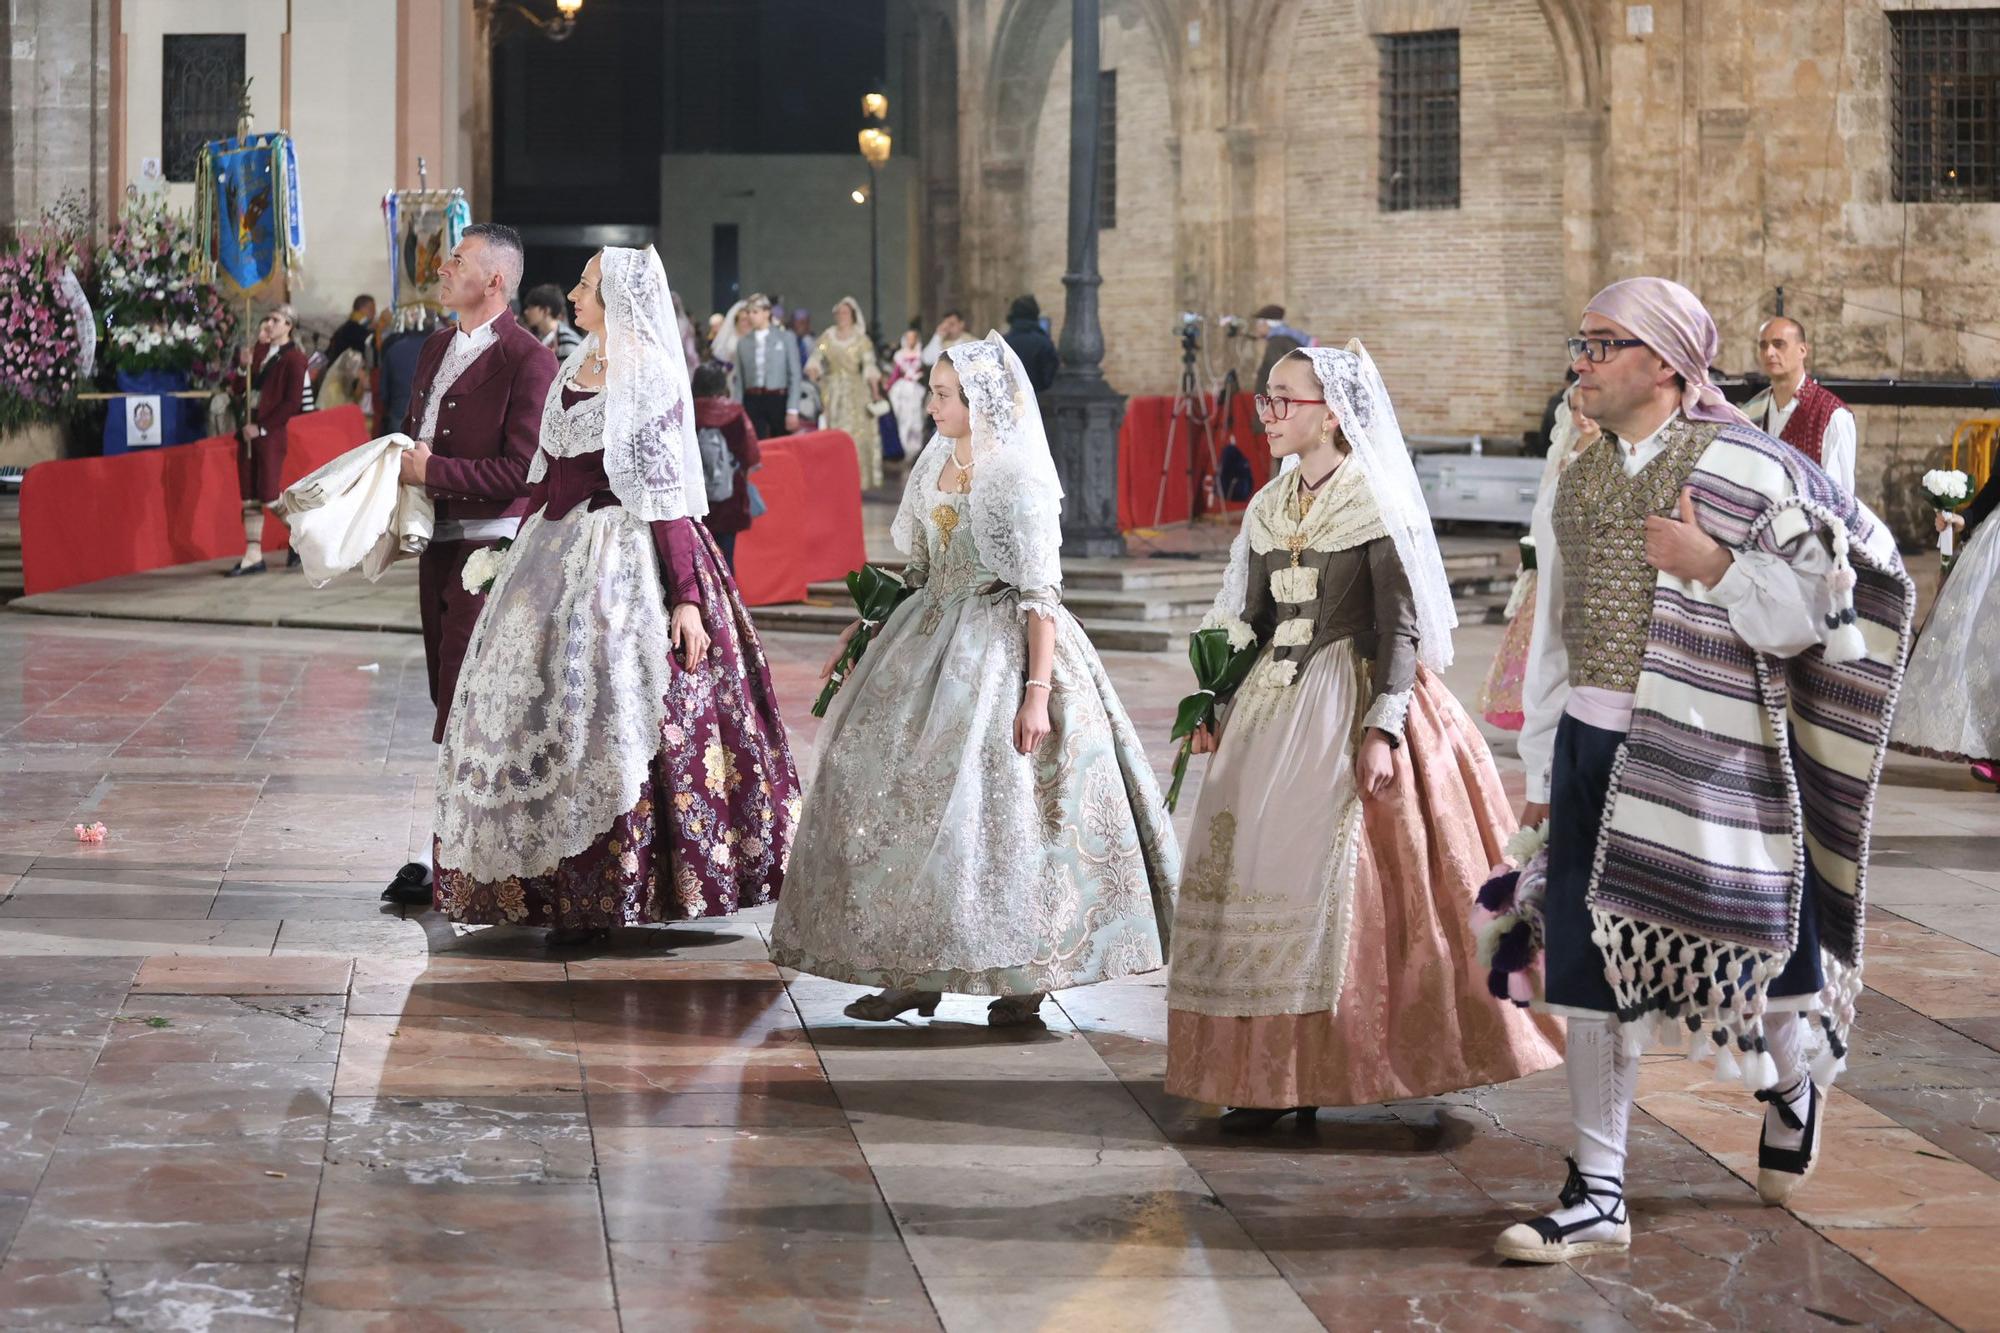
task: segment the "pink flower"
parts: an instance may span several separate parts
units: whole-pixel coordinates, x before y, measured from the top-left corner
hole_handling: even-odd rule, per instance
[[[102,843],[106,840],[107,832],[106,826],[100,821],[89,825],[79,824],[75,826],[75,834],[78,841],[84,843]]]

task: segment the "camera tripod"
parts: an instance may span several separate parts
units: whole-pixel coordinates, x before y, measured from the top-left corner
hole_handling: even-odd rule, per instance
[[[1188,456],[1189,513],[1187,521],[1191,526],[1202,516],[1203,504],[1201,461],[1205,452],[1211,479],[1220,473],[1220,465],[1214,437],[1215,418],[1200,389],[1196,369],[1199,335],[1191,329],[1181,333],[1182,371],[1163,456],[1151,527],[1161,527],[1168,479],[1172,472],[1176,445],[1185,431]],[[1202,452],[1196,452],[1195,439],[1198,435]]]

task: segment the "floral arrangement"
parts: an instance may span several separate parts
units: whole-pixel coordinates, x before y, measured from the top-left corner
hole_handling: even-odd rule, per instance
[[[1949,512],[1965,504],[1972,494],[1970,479],[1964,471],[1935,469],[1925,472],[1921,484],[1926,497],[1935,509],[1941,512]],[[1945,560],[1949,561],[1953,555],[1953,528],[1947,527],[1939,534],[1939,549]]]
[[[1505,847],[1502,860],[1478,893],[1472,914],[1479,964],[1487,970],[1488,991],[1498,1000],[1527,1008],[1540,993],[1539,960],[1542,947],[1542,903],[1547,871],[1546,846],[1549,826],[1545,823],[1516,831]]]
[[[39,228],[26,231],[0,253],[0,429],[64,418],[73,408],[77,391],[92,372],[96,339],[94,322],[79,274],[88,271],[88,215],[67,198],[46,214]]]
[[[227,371],[226,351],[236,323],[222,295],[211,283],[198,276],[199,257],[192,230],[161,204],[131,204],[113,229],[99,264],[98,274],[105,360],[112,369],[135,373],[158,370],[185,372],[197,386],[216,384]]]
[[[505,563],[506,553],[512,544],[512,539],[502,538],[492,546],[473,551],[466,559],[461,576],[462,585],[467,592],[480,596],[488,593]]]

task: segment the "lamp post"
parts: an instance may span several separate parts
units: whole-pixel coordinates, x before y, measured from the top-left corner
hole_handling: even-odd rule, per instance
[[[1126,546],[1117,522],[1118,434],[1126,399],[1107,383],[1100,369],[1105,345],[1098,317],[1097,218],[1100,60],[1099,0],[1072,0],[1072,71],[1068,237],[1065,313],[1060,349],[1061,367],[1054,385],[1041,399],[1052,452],[1065,497],[1062,516],[1062,553],[1075,558],[1123,557]]]
[[[868,190],[870,235],[870,312],[877,329],[883,327],[879,291],[879,170],[891,158],[892,138],[885,124],[889,109],[886,95],[872,91],[862,98],[863,115],[870,122],[858,132],[858,141],[861,153],[868,164],[870,173]]]

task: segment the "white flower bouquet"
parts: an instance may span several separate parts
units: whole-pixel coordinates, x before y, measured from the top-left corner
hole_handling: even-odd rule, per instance
[[[1961,470],[1930,470],[1925,473],[1921,483],[1927,499],[1937,511],[1946,512],[1957,509],[1971,499],[1972,489],[1969,476]],[[1952,558],[1954,529],[1948,526],[1939,534],[1939,550],[1946,562]]]
[[[510,539],[502,539],[490,547],[477,550],[468,556],[462,570],[462,585],[466,591],[479,596],[489,592],[505,562],[506,551],[513,545]]]

